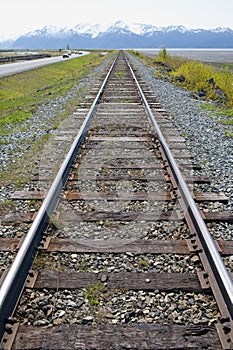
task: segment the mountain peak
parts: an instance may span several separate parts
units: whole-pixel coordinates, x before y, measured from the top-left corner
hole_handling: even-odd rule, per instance
[[[101,48],[105,49],[120,48],[157,48],[161,47],[172,48],[233,48],[233,30],[229,28],[203,29],[188,29],[181,25],[172,25],[165,27],[158,27],[152,24],[132,23],[126,23],[119,20],[114,23],[107,25],[80,23],[72,27],[44,26],[44,27],[25,34],[13,39],[0,42],[0,48],[7,49],[11,48],[24,49],[28,48],[35,49],[41,49],[59,48],[66,47],[68,43],[70,47],[79,48]]]

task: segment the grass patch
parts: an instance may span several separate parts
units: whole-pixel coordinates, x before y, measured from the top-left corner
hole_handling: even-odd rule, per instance
[[[226,137],[232,138],[233,137],[233,133],[229,132],[225,130],[224,133]]]
[[[97,283],[92,285],[93,286],[88,287],[84,294],[85,298],[88,300],[89,304],[93,306],[98,305],[99,305],[101,297],[102,294],[105,289],[105,285],[100,282]]]
[[[47,101],[56,97],[55,92],[47,95],[48,91],[53,88],[53,81],[56,80],[56,75],[58,71],[62,71],[67,67],[67,73],[66,69],[63,76],[70,76],[70,85],[64,77],[63,86],[60,90],[66,93],[66,89],[71,88],[78,83],[78,80],[89,73],[92,68],[101,64],[102,61],[108,57],[95,53],[89,55],[56,64],[31,71],[18,74],[14,76],[4,78],[4,85],[1,79],[0,84],[10,91],[12,86],[11,97],[9,96],[4,100],[0,100],[0,119],[1,123],[0,130],[0,136],[3,136],[12,133],[22,131],[30,124],[30,119],[26,125],[21,122],[31,117],[29,115],[25,116],[28,112],[29,107],[28,102],[30,98],[34,102],[29,105],[33,109],[37,108],[38,104],[42,102],[46,104]],[[1,180],[1,184],[7,185],[14,183],[18,188],[24,183],[29,181],[29,173],[34,171],[35,164],[34,159],[39,162],[44,146],[50,137],[50,133],[46,133],[39,138],[36,136],[31,139],[27,139],[23,140],[23,150],[26,143],[30,146],[23,151],[23,158],[17,158],[12,155],[12,159],[5,170],[0,171]],[[60,122],[64,120],[77,109],[77,105],[82,101],[83,97],[86,93],[85,89],[81,88],[75,96],[71,97],[67,103],[63,107],[63,112],[53,117],[47,125],[43,126],[45,131],[55,129],[60,125]],[[19,103],[19,99],[24,102],[20,108],[14,105],[12,99],[15,94],[15,85],[20,86],[19,81],[21,81],[23,87],[19,90],[23,91],[22,96],[15,102]],[[27,82],[27,77],[31,74],[37,82],[33,80],[34,86],[32,90],[28,89]],[[40,93],[45,92],[45,96],[35,100],[33,96]],[[0,143],[1,144],[7,144],[9,140],[0,137]],[[12,102],[12,108],[2,110],[8,105]],[[24,113],[24,117],[20,117],[19,109]],[[39,75],[44,82],[44,84],[39,83]],[[9,117],[16,113],[16,118]],[[46,77],[48,72],[50,78]],[[51,79],[54,75],[54,80]]]
[[[213,112],[215,116],[226,117],[226,119],[218,119],[218,121],[220,124],[227,125],[233,125],[233,109],[222,108],[218,106],[216,106],[212,104],[204,104],[203,103],[202,108]],[[232,133],[230,133],[226,131],[225,134],[226,136],[231,137],[232,137]]]
[[[219,120],[220,123],[226,125],[233,125],[233,119],[228,119],[230,120]]]
[[[0,136],[9,135],[12,131],[12,124],[16,125],[30,118],[40,102],[46,102],[46,100],[51,99],[59,95],[64,95],[77,84],[79,80],[89,73],[92,68],[101,64],[102,61],[106,59],[106,56],[100,55],[97,53],[91,53],[91,54],[81,57],[61,62],[25,72],[6,77],[1,78],[0,83]]]
[[[55,269],[61,271],[64,269],[59,266],[57,266],[58,262],[57,261],[48,259],[48,255],[45,253],[47,252],[39,251],[36,254],[36,256],[32,268],[35,270],[41,270],[45,269],[46,270]]]
[[[233,117],[233,109],[220,109],[215,111],[215,115],[220,115],[228,117]]]
[[[15,204],[13,200],[9,199],[10,200],[7,200],[0,202],[0,215],[5,215],[10,213],[8,212],[15,212],[16,205]]]
[[[216,106],[212,105],[214,104],[207,103],[203,103],[201,106],[202,108],[206,110],[213,111],[215,112],[217,110]]]
[[[127,75],[123,72],[118,72],[117,71],[116,76],[124,76]]]
[[[120,101],[122,102],[120,103],[131,103],[133,101],[130,99],[125,99]]]

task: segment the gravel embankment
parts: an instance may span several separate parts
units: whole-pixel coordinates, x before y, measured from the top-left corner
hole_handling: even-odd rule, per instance
[[[231,205],[233,198],[233,165],[232,138],[225,136],[224,131],[227,130],[231,133],[233,128],[219,123],[217,120],[225,118],[220,116],[216,117],[213,112],[203,109],[201,105],[207,102],[192,98],[190,92],[179,88],[166,81],[154,78],[155,68],[147,69],[140,63],[136,61],[137,66],[140,74],[150,87],[157,99],[168,113],[173,119],[174,123],[181,135],[185,136],[187,147],[192,155],[195,155],[195,159],[202,167],[202,174],[210,177],[211,181],[211,191],[224,192],[231,200]]]
[[[157,100],[167,112],[180,134],[186,138],[186,145],[189,152],[193,156],[196,163],[201,165],[202,169],[199,174],[208,177],[211,181],[210,185],[206,186],[205,190],[215,192],[223,192],[229,199],[228,204],[215,203],[205,204],[200,204],[199,207],[207,211],[227,211],[232,212],[233,200],[233,145],[232,138],[226,137],[224,131],[233,132],[232,126],[226,126],[217,121],[226,117],[222,116],[215,117],[214,113],[202,108],[202,104],[207,102],[192,98],[191,93],[183,89],[177,87],[168,82],[154,78],[155,68],[147,68],[137,60],[131,58],[138,70],[138,72],[149,86]],[[207,225],[210,232],[215,239],[224,239],[233,240],[233,225],[226,223],[211,223]],[[228,262],[232,264],[232,256]]]
[[[154,69],[149,69],[134,59],[136,61],[140,74],[150,87],[157,99],[163,106],[172,118],[181,135],[185,135],[188,147],[191,153],[195,155],[195,159],[203,168],[202,173],[212,178],[211,191],[223,191],[227,196],[233,200],[233,167],[232,138],[224,136],[224,130],[231,127],[218,123],[214,114],[200,107],[203,101],[192,99],[190,93],[174,86],[167,82],[154,78]],[[1,146],[0,163],[0,171],[8,169],[9,165],[19,158],[23,159],[24,153],[30,148],[30,144],[32,144],[44,134],[48,133],[56,117],[64,111],[64,105],[83,88],[87,91],[94,83],[98,74],[102,73],[105,63],[99,67],[95,68],[94,72],[87,77],[65,96],[59,97],[44,104],[40,104],[37,110],[31,118],[21,124],[20,129],[23,130],[14,132],[7,136],[0,138],[0,140],[4,142]],[[1,192],[4,192],[4,188],[1,188]]]
[[[88,324],[98,322],[116,323],[149,322],[156,322],[160,320],[166,324],[172,321],[176,323],[195,324],[202,323],[213,324],[219,317],[215,302],[211,296],[197,293],[168,293],[156,291],[151,292],[137,291],[139,292],[116,290],[110,292],[106,290],[95,291],[95,296],[91,295],[91,291],[86,289],[60,291],[44,289],[40,291],[27,290],[20,303],[20,307],[17,313],[17,318],[25,324],[42,325],[56,325],[64,322]],[[232,139],[224,136],[224,127],[216,122],[210,112],[201,108],[202,102],[190,97],[190,93],[174,86],[169,83],[154,78],[154,69],[149,69],[143,66],[139,61],[135,61],[139,71],[145,81],[149,84],[152,91],[182,134],[186,136],[188,149],[195,157],[196,162],[202,165],[203,169],[201,173],[211,178],[211,184],[208,190],[224,192],[231,199],[233,195],[232,156]],[[123,269],[129,271],[146,272],[150,270],[158,272],[196,272],[199,266],[196,255],[188,257],[162,255],[154,257],[148,255],[133,257],[128,253],[114,256],[84,254],[79,256],[75,254],[53,254],[50,259],[44,259],[46,268],[57,264],[57,268],[85,271],[104,272],[119,272]],[[39,107],[37,112],[28,122],[29,128],[17,136],[12,134],[8,138],[11,148],[15,153],[13,157],[22,157],[28,146],[24,149],[21,141],[25,139],[31,140],[46,132],[47,128],[59,111],[62,112],[62,104],[68,101],[70,97],[78,93],[81,87],[85,87],[85,91],[94,84],[97,78],[103,71],[104,65],[101,65],[77,87],[66,96],[57,99]],[[232,239],[232,225],[225,224],[213,229],[214,235],[228,239]],[[160,238],[164,232],[166,224],[161,224],[161,234],[159,226],[147,232],[147,239]],[[1,156],[1,167],[6,168],[13,158],[9,153],[6,143]],[[9,192],[14,190],[13,186],[1,189],[0,200],[8,197]],[[185,230],[182,225],[177,227],[178,236]],[[231,203],[224,206],[225,210],[231,210]],[[218,206],[214,203],[212,209],[218,210]],[[9,253],[8,260],[13,259]],[[41,115],[43,115],[43,123],[41,123]],[[20,143],[20,152],[17,148]],[[89,229],[85,222],[85,228]],[[43,255],[40,262],[43,263]],[[46,128],[41,127],[46,124]]]
[[[213,203],[203,210],[214,210],[212,211],[224,210],[231,211],[233,198],[233,168],[232,139],[224,135],[225,126],[217,122],[215,116],[211,112],[206,110],[201,107],[203,101],[193,99],[189,92],[176,87],[169,83],[161,80],[154,77],[154,68],[147,68],[137,60],[132,58],[137,67],[140,74],[150,87],[153,94],[166,110],[170,118],[174,123],[181,135],[185,136],[187,147],[190,153],[195,156],[195,161],[203,167],[200,174],[208,176],[211,180],[211,185],[206,186],[206,190],[219,192],[220,190],[230,199],[228,204]],[[54,134],[57,132],[50,129],[56,118],[64,111],[65,107],[71,98],[75,96],[84,97],[89,94],[94,84],[98,81],[98,77],[103,73],[106,62],[94,69],[92,73],[86,77],[78,84],[65,96],[59,97],[40,105],[34,115],[20,126],[21,131],[12,132],[9,136],[2,138],[5,143],[1,145],[0,164],[0,170],[6,170],[17,159],[23,159],[25,153],[36,140],[40,138],[43,134],[50,133]],[[209,229],[216,239],[223,238],[228,239],[232,239],[232,225],[226,224],[209,224]],[[15,190],[14,184],[6,186],[0,185],[0,201],[4,201],[10,198],[10,196]],[[14,236],[15,229],[9,226],[8,228],[0,227],[0,235],[3,236],[7,235]],[[25,185],[25,189],[31,190],[30,186]],[[17,202],[20,207],[23,203]]]

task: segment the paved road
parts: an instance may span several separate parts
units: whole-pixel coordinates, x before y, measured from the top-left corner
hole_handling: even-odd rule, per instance
[[[46,65],[52,64],[71,59],[83,56],[89,54],[89,52],[81,52],[81,54],[72,54],[69,58],[65,59],[61,56],[48,58],[39,59],[28,61],[19,62],[15,63],[3,64],[0,65],[0,77],[8,76],[11,75],[36,68]]]

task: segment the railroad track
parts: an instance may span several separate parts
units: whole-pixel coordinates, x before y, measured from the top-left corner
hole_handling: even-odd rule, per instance
[[[233,349],[233,298],[232,277],[225,266],[223,260],[233,254],[233,241],[213,240],[205,223],[216,222],[232,222],[232,215],[227,212],[216,212],[200,211],[197,207],[211,201],[228,202],[224,194],[199,191],[203,184],[208,184],[209,180],[198,175],[199,166],[193,163],[192,157],[186,149],[184,140],[172,127],[171,121],[162,107],[155,99],[146,85],[133,70],[125,53],[120,51],[107,73],[100,89],[94,86],[85,104],[78,109],[74,116],[73,125],[56,138],[57,145],[63,145],[78,128],[78,132],[64,161],[58,146],[56,153],[44,156],[45,161],[40,172],[32,180],[34,190],[18,191],[12,196],[15,201],[35,203],[35,208],[29,212],[19,213],[1,218],[6,225],[13,221],[19,227],[31,225],[26,235],[22,234],[22,238],[1,238],[1,251],[14,254],[12,265],[1,273],[0,306],[1,347],[5,349]],[[47,186],[51,180],[50,167],[53,163],[62,164],[51,186]]]

